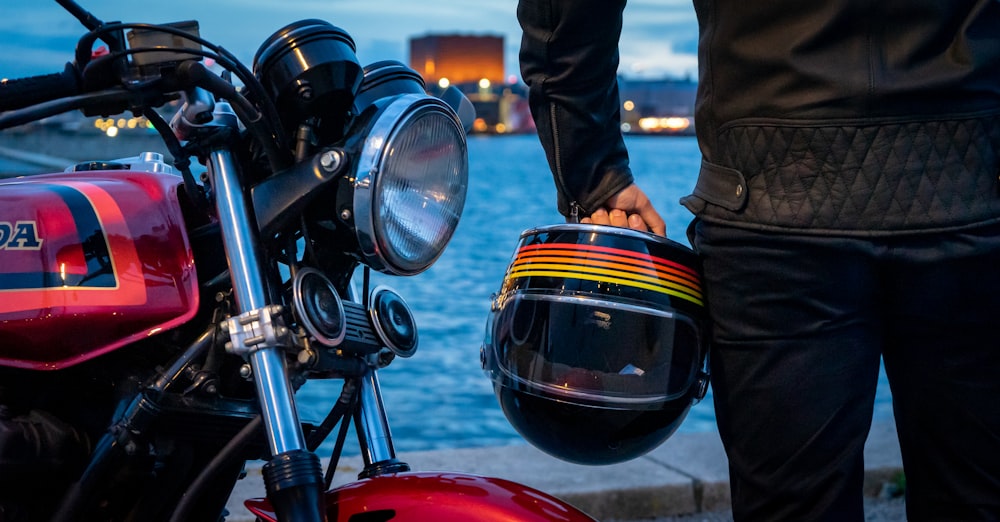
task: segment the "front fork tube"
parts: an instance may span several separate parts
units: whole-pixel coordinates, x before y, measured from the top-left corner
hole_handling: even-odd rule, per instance
[[[359,392],[359,406],[355,413],[355,422],[365,467],[358,478],[367,478],[388,473],[402,472],[410,469],[408,465],[396,459],[387,418],[381,395],[376,369],[370,368],[360,381]]]
[[[221,234],[228,261],[235,301],[240,315],[228,323],[230,336],[235,350],[247,359],[252,369],[257,393],[272,458],[264,467],[263,472],[268,494],[281,520],[323,520],[326,514],[320,506],[323,486],[322,468],[317,456],[307,450],[285,367],[284,348],[280,342],[282,326],[276,309],[271,302],[265,276],[265,262],[254,217],[241,181],[241,174],[229,150],[223,148],[211,151],[207,168],[214,191]]]

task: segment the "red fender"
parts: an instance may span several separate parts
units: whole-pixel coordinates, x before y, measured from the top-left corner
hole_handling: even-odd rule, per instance
[[[350,483],[326,492],[325,499],[328,522],[346,522],[359,514],[368,514],[380,520],[395,522],[466,522],[473,520],[484,522],[494,521],[553,522],[596,522],[593,518],[570,505],[548,494],[508,480],[457,473],[412,472],[387,475]],[[265,499],[245,500],[246,507],[262,520],[278,522],[269,501]],[[384,518],[377,515],[381,512]]]

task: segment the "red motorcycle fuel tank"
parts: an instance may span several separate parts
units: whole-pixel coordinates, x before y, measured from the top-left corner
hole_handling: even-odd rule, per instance
[[[198,290],[193,255],[183,223],[177,191],[182,178],[171,174],[115,170],[41,175],[0,180],[0,366],[45,370],[55,370],[77,364],[181,324],[195,314],[198,304]]]
[[[529,487],[506,480],[459,473],[425,472],[407,472],[366,479],[344,485],[326,492],[325,502],[328,522],[344,522],[360,520],[373,520],[397,522],[596,522],[593,518],[557,498]],[[244,502],[248,509],[262,520],[277,522],[276,515],[267,499],[253,499]]]

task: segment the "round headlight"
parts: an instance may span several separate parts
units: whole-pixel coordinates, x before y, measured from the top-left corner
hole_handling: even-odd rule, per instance
[[[452,109],[440,100],[421,94],[402,94],[384,106],[374,118],[357,165],[354,196],[355,226],[359,244],[369,266],[377,270],[398,275],[411,275],[424,271],[440,256],[455,231],[464,206],[468,182],[468,155],[464,131]]]

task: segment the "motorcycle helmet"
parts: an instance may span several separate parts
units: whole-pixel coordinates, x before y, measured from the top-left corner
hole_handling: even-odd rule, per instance
[[[634,230],[600,225],[562,224],[530,229],[523,232],[498,294],[494,295],[481,354],[484,371],[490,377],[504,415],[524,439],[546,453],[569,462],[593,465],[619,463],[635,458],[657,447],[677,430],[693,404],[704,396],[708,384],[705,334],[707,318],[697,255],[689,248],[666,238]]]

